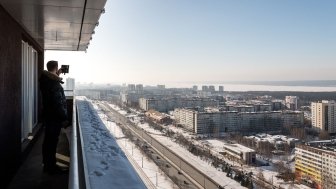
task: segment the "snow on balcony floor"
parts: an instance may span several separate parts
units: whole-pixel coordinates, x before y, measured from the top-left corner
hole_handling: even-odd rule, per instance
[[[106,128],[96,112],[93,108],[91,103],[84,98],[78,97],[76,101],[78,110],[78,123],[79,121],[83,142],[82,144],[83,148],[83,159],[85,160],[84,165],[91,189],[102,189],[106,188],[127,189],[142,189],[146,188],[144,184],[128,160],[124,153],[120,148],[115,139]]]

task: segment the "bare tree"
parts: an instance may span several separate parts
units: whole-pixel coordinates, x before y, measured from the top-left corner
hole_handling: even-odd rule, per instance
[[[319,135],[319,139],[322,140],[329,140],[330,138],[330,134],[326,131],[324,130],[320,132]]]

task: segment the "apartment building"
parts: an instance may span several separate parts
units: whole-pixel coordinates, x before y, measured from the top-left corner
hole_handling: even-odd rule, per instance
[[[192,109],[175,109],[174,112],[174,116],[175,120],[177,123],[181,123],[186,129],[192,132],[194,132],[195,128],[194,129],[194,124],[196,111],[195,111]]]
[[[318,141],[307,143],[303,145],[297,145],[295,152],[295,172],[297,180],[302,181],[308,183],[314,183],[316,188],[324,188],[322,189],[336,188],[336,141],[332,140],[326,140],[324,141]]]
[[[223,151],[224,152],[219,152],[222,154],[229,157],[237,160],[243,163],[248,164],[252,164],[256,162],[256,154],[255,150],[249,148],[239,144],[224,144]]]
[[[296,96],[286,96],[285,99],[285,104],[287,108],[291,110],[295,110],[298,109],[298,97]]]
[[[311,105],[312,124],[313,128],[315,128],[318,130],[322,131],[326,131],[329,133],[336,133],[336,105],[335,101],[326,101],[324,100],[320,102],[312,102]]]
[[[67,77],[66,82],[65,90],[74,90],[75,88],[75,79],[73,78],[68,78]]]
[[[176,108],[191,107],[203,107],[214,106],[218,106],[219,102],[216,100],[208,98],[180,98],[176,97],[178,98],[140,98],[139,100],[139,104],[140,108],[146,111],[153,109],[160,112],[165,112],[172,111]]]
[[[303,125],[304,121],[304,112],[300,111],[283,111],[282,114],[283,126],[290,127],[298,127]]]
[[[177,123],[182,125],[188,129],[198,134],[212,134],[216,133],[239,132],[255,132],[276,131],[280,130],[284,125],[284,124],[292,126],[299,125],[303,125],[303,114],[300,112],[250,112],[224,111],[220,111],[220,109],[214,108],[208,108],[203,111],[199,111],[194,109],[174,109],[174,117]]]
[[[224,86],[219,86],[219,91],[220,93],[224,92]]]
[[[272,111],[278,111],[284,109],[284,105],[282,104],[284,104],[282,100],[272,100],[271,103],[272,107]]]
[[[226,113],[220,112],[213,112],[215,113],[209,112],[204,112],[198,113],[199,112],[195,113],[193,118],[194,122],[193,124],[194,132],[198,134],[218,134],[230,132],[234,132],[236,131],[236,127],[238,124],[238,116],[239,115],[234,112],[224,112]]]

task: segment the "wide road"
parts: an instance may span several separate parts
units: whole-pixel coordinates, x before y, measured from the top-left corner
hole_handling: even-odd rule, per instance
[[[110,108],[108,105],[106,106],[102,104],[98,104],[100,108],[104,111],[106,116],[107,116],[112,120],[117,123],[117,125],[132,132],[133,136],[141,141],[146,143],[147,145],[147,149],[150,153],[150,155],[157,165],[159,165],[160,169],[176,183],[180,188],[187,189],[193,189],[204,188],[187,175],[185,173],[184,175],[182,170],[168,159],[162,154],[159,152],[147,141],[139,135],[132,129],[127,125],[130,124],[128,119],[127,119],[122,115],[118,112]]]
[[[179,168],[181,173],[192,179],[191,182],[197,184],[198,188],[212,189],[225,188],[225,186],[221,186],[217,183],[211,178],[202,172],[192,165],[186,160],[185,160],[173,151],[168,148],[163,144],[162,144],[154,138],[152,137],[143,130],[130,121],[125,117],[105,103],[100,103],[99,105],[101,109],[105,111],[109,117],[114,119],[118,123],[126,129],[130,130],[130,131],[139,136],[144,140],[151,145],[151,146],[157,153],[162,155],[170,162],[174,164],[173,166]]]

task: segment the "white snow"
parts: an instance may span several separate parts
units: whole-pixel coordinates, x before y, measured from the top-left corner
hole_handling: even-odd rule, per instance
[[[93,108],[91,103],[83,98],[77,98],[76,102],[78,109],[78,122],[80,125],[80,129],[82,140],[82,145],[84,164],[84,170],[91,188],[96,189],[112,188],[125,189],[133,188],[136,189],[142,189],[146,188],[144,184],[120,148],[115,139],[111,135],[102,122]]]
[[[183,157],[189,162],[206,174],[211,176],[218,183],[223,186],[228,185],[224,188],[244,188],[239,183],[232,179],[228,177],[226,177],[226,173],[219,170],[210,165],[210,163],[205,160],[203,160],[189,152],[188,150],[176,143],[172,139],[165,136],[159,131],[152,128],[146,123],[140,124],[140,118],[134,115],[132,122],[137,124],[140,127],[146,130],[152,136],[178,154]],[[285,182],[281,179],[279,179],[275,176],[279,174],[276,172],[272,162],[270,162],[270,166],[257,167],[239,164],[226,158],[221,155],[222,159],[223,159],[228,163],[246,172],[253,172],[255,177],[261,169],[267,181],[273,180],[274,186],[280,186],[283,188],[291,188],[306,189],[310,187],[303,185],[294,184],[287,182]],[[224,142],[216,139],[210,139],[206,140],[193,140],[193,142],[199,145],[209,148],[213,154],[218,154],[223,151]],[[167,128],[177,133],[183,134],[186,138],[191,138],[195,136],[193,133],[185,132],[182,128],[178,128],[170,124]],[[112,108],[116,110],[120,113],[123,111],[117,105],[109,104]],[[289,166],[292,167],[293,163]]]
[[[115,138],[118,144],[121,148],[127,155],[128,159],[136,164],[133,165],[137,171],[139,175],[144,181],[149,180],[150,183],[146,184],[147,188],[168,189],[173,189],[178,187],[169,177],[165,175],[153,161],[145,156],[141,152],[130,140],[126,138],[121,129],[115,122],[107,121],[106,116],[102,113],[98,113],[100,117],[109,131]],[[94,105],[96,110],[98,110],[98,106]]]
[[[123,151],[129,154],[129,158],[132,158],[135,162],[139,168],[141,168],[145,174],[144,176],[146,176],[151,182],[155,188],[166,189],[178,188],[169,177],[167,177],[153,161],[142,154],[140,150],[137,148],[135,146],[130,140],[126,138],[122,138],[123,134],[120,128],[113,122],[107,122],[107,126],[110,132],[117,138],[117,143],[122,147]],[[114,133],[114,127],[116,127],[116,133]]]

